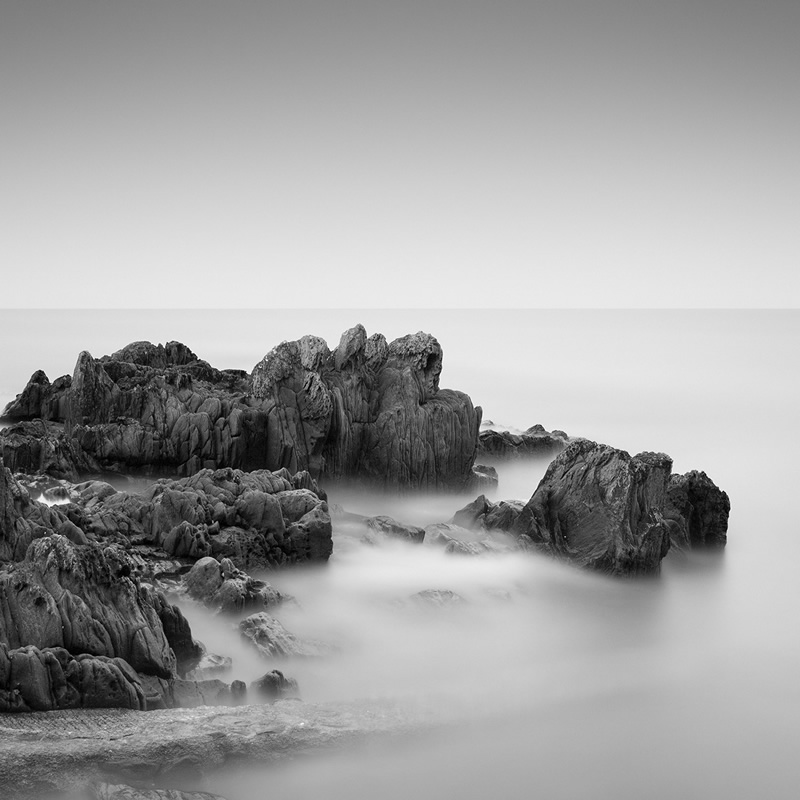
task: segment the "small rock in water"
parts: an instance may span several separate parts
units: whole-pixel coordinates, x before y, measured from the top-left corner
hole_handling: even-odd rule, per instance
[[[326,643],[313,640],[303,640],[286,630],[279,621],[263,612],[247,617],[239,623],[239,629],[243,637],[252,643],[261,655],[269,658],[302,657],[316,657],[328,655],[333,652],[333,648]]]
[[[272,670],[251,684],[251,688],[260,696],[271,702],[286,697],[296,697],[298,694],[298,685],[295,679],[285,677],[283,673],[279,670]]]

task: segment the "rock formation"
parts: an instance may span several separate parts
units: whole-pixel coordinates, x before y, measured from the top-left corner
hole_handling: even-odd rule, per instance
[[[671,529],[672,544],[679,548],[723,548],[727,541],[727,532],[730,503],[727,494],[718,488],[704,472],[692,471],[683,475],[672,475],[668,490],[665,514],[672,524]]]
[[[191,475],[203,469],[232,468],[307,471],[315,478],[335,479],[352,478],[394,487],[462,488],[471,482],[481,414],[464,393],[439,388],[442,350],[435,337],[421,332],[389,342],[379,333],[368,338],[362,325],[346,331],[333,352],[320,337],[308,336],[278,345],[248,374],[239,370],[216,370],[180,343],[134,342],[110,356],[95,359],[87,352],[80,353],[73,375],[51,383],[41,371],[35,373],[21,394],[3,412],[11,421],[35,421],[36,429],[28,425],[0,433],[0,446],[14,471],[42,472],[74,479],[77,474],[96,469]]]
[[[546,431],[542,425],[537,424],[519,434],[512,433],[506,430],[501,431],[491,427],[485,427],[480,433],[477,454],[478,458],[493,461],[500,461],[512,459],[534,457],[551,457],[563,449],[570,439],[564,431],[555,430],[551,432]]]
[[[624,451],[585,440],[576,440],[553,460],[533,495],[517,517],[512,530],[518,534],[525,534],[540,548],[588,568],[611,574],[644,574],[656,572],[670,545],[669,530],[663,515],[672,462],[665,454],[645,453],[632,457]]]

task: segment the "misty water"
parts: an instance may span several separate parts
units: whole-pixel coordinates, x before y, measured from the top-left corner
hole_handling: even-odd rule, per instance
[[[800,740],[800,640],[798,636],[800,540],[795,512],[800,389],[795,361],[800,341],[800,315],[794,312],[574,311],[341,311],[145,312],[6,312],[0,321],[3,349],[0,403],[12,398],[39,367],[52,379],[71,370],[81,349],[102,356],[135,339],[182,340],[214,366],[249,369],[278,341],[315,332],[334,347],[342,330],[358,322],[391,338],[422,329],[437,335],[445,351],[441,386],[465,391],[498,426],[522,429],[538,423],[626,449],[665,451],[674,458],[674,472],[703,469],[732,499],[728,545],[723,554],[669,554],[655,579],[622,580],[593,575],[535,554],[501,553],[471,559],[404,542],[366,543],[362,525],[334,520],[334,553],[327,566],[268,573],[263,578],[298,600],[275,612],[290,632],[334,644],[336,653],[323,659],[264,662],[245,647],[227,620],[182,602],[198,639],[235,660],[231,678],[251,680],[276,666],[298,680],[302,699],[311,702],[391,699],[428,709],[443,726],[398,740],[378,741],[269,766],[233,767],[181,787],[216,792],[231,800],[268,796],[281,798],[426,797],[670,798],[795,798],[800,781],[797,751]],[[357,514],[386,514],[416,526],[446,520],[475,495],[380,495],[330,486],[329,501]],[[542,460],[498,466],[501,482],[492,499],[528,499],[547,465]],[[408,601],[412,594],[429,589],[455,592],[464,602],[441,608]]]

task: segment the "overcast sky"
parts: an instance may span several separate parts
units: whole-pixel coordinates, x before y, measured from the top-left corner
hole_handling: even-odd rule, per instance
[[[357,2],[289,0],[0,0],[0,87],[3,111],[0,203],[3,307],[452,307],[797,306],[800,299],[800,4],[795,0],[536,0]]]

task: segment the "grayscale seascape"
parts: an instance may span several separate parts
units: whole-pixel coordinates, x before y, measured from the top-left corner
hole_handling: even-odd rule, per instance
[[[296,758],[251,758],[212,768],[145,776],[147,786],[214,793],[229,800],[252,798],[442,797],[661,798],[794,798],[800,777],[797,761],[800,650],[795,629],[800,593],[794,572],[800,554],[794,515],[800,386],[793,361],[800,339],[798,312],[747,311],[361,310],[331,311],[5,311],[1,321],[0,405],[13,400],[36,368],[53,378],[71,372],[81,349],[100,357],[136,340],[180,340],[215,367],[249,370],[278,342],[314,333],[334,347],[343,331],[358,323],[391,339],[423,329],[437,337],[444,353],[441,386],[465,391],[497,429],[523,430],[537,423],[629,451],[668,452],[676,474],[701,468],[731,497],[728,543],[723,552],[669,552],[657,576],[613,579],[532,552],[499,552],[467,557],[401,541],[370,539],[359,522],[333,514],[333,553],[327,564],[270,571],[259,575],[296,600],[275,614],[290,632],[333,647],[320,657],[270,663],[245,645],[227,620],[185,597],[177,599],[197,640],[234,660],[228,680],[253,681],[276,664],[299,684],[300,704],[367,709],[378,734],[309,747]],[[377,492],[346,485],[329,486],[328,505],[366,516],[384,514],[418,527],[448,520],[479,493]],[[490,500],[529,500],[546,468],[549,457],[498,462],[499,485],[487,493]],[[0,761],[7,782],[18,754],[6,730]],[[414,602],[411,596],[439,589],[439,602]],[[148,479],[118,482],[138,492]]]

